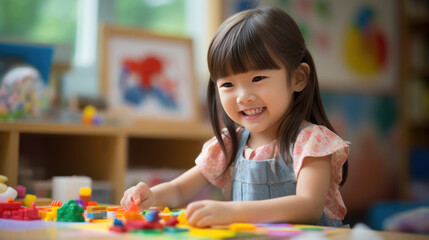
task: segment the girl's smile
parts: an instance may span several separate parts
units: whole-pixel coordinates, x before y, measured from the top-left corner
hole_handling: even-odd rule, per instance
[[[249,120],[254,119],[259,117],[265,112],[266,108],[267,107],[259,107],[257,108],[248,109],[241,111],[241,112],[245,119]]]

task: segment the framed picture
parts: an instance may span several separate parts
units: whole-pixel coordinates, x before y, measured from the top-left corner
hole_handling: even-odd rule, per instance
[[[100,72],[100,83],[101,93],[107,100],[109,110],[121,109],[120,111],[133,118],[134,123],[138,123],[151,121],[160,122],[195,123],[198,119],[198,109],[197,84],[195,77],[192,47],[192,40],[184,37],[174,37],[152,33],[138,28],[133,28],[105,25],[101,27]]]

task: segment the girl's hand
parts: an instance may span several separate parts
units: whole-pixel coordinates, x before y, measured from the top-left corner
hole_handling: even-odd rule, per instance
[[[126,210],[130,208],[132,203],[134,203],[142,210],[148,209],[155,201],[153,192],[150,189],[145,183],[141,182],[125,191],[124,195],[120,202],[122,207]]]
[[[204,200],[202,201],[197,201],[189,204],[186,209],[186,216],[189,224],[196,227],[206,227],[214,225],[224,225],[233,223],[236,216],[235,206],[231,202],[227,202],[208,200]]]

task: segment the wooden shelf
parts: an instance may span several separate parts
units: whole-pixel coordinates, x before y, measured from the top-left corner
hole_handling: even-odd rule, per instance
[[[422,64],[427,62],[426,58],[424,54],[416,56],[416,39],[418,39],[418,54],[428,51],[429,31],[427,30],[429,26],[429,17],[427,13],[429,9],[426,9],[426,15],[423,15],[422,7],[429,8],[426,3],[421,6],[412,6],[414,2],[405,0],[401,0],[399,8],[400,12],[401,26],[400,30],[401,38],[401,46],[400,65],[401,69],[400,80],[400,93],[401,97],[400,104],[401,140],[402,146],[400,167],[401,171],[399,182],[401,186],[401,196],[403,199],[410,200],[410,189],[412,176],[410,170],[411,154],[414,149],[422,147],[429,148],[429,119],[423,119],[427,117],[425,113],[427,107],[424,104],[428,90],[423,88],[428,84],[421,84],[417,89],[423,91],[415,95],[416,87],[416,80],[421,81],[424,83],[429,83],[429,71]],[[416,109],[412,109],[413,115],[410,111],[411,106],[415,107],[417,103],[423,103]],[[416,121],[416,113],[420,117]],[[411,13],[414,11],[420,13]],[[419,99],[414,99],[419,96]]]
[[[113,188],[113,204],[118,204],[125,189],[125,176],[131,157],[133,167],[138,166],[165,167],[170,165],[174,168],[189,168],[197,156],[204,142],[214,135],[206,124],[178,124],[174,123],[168,124],[157,122],[136,126],[88,126],[80,124],[15,121],[11,122],[0,122],[0,174],[9,177],[8,185],[15,186],[19,184],[18,179],[21,159],[27,160],[33,167],[45,170],[45,180],[49,180],[53,176],[76,175],[86,175],[95,180],[109,181]]]

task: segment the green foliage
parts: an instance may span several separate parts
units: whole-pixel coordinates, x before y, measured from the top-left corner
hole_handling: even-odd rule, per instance
[[[123,25],[139,26],[154,31],[175,34],[184,34],[185,30],[185,5],[184,0],[156,1],[129,0],[125,1],[115,1],[116,17],[117,17],[116,22]]]
[[[76,19],[77,15],[76,10],[77,0],[72,0],[0,0],[0,36],[6,36],[10,38],[33,42],[48,43],[74,43],[76,32]]]

